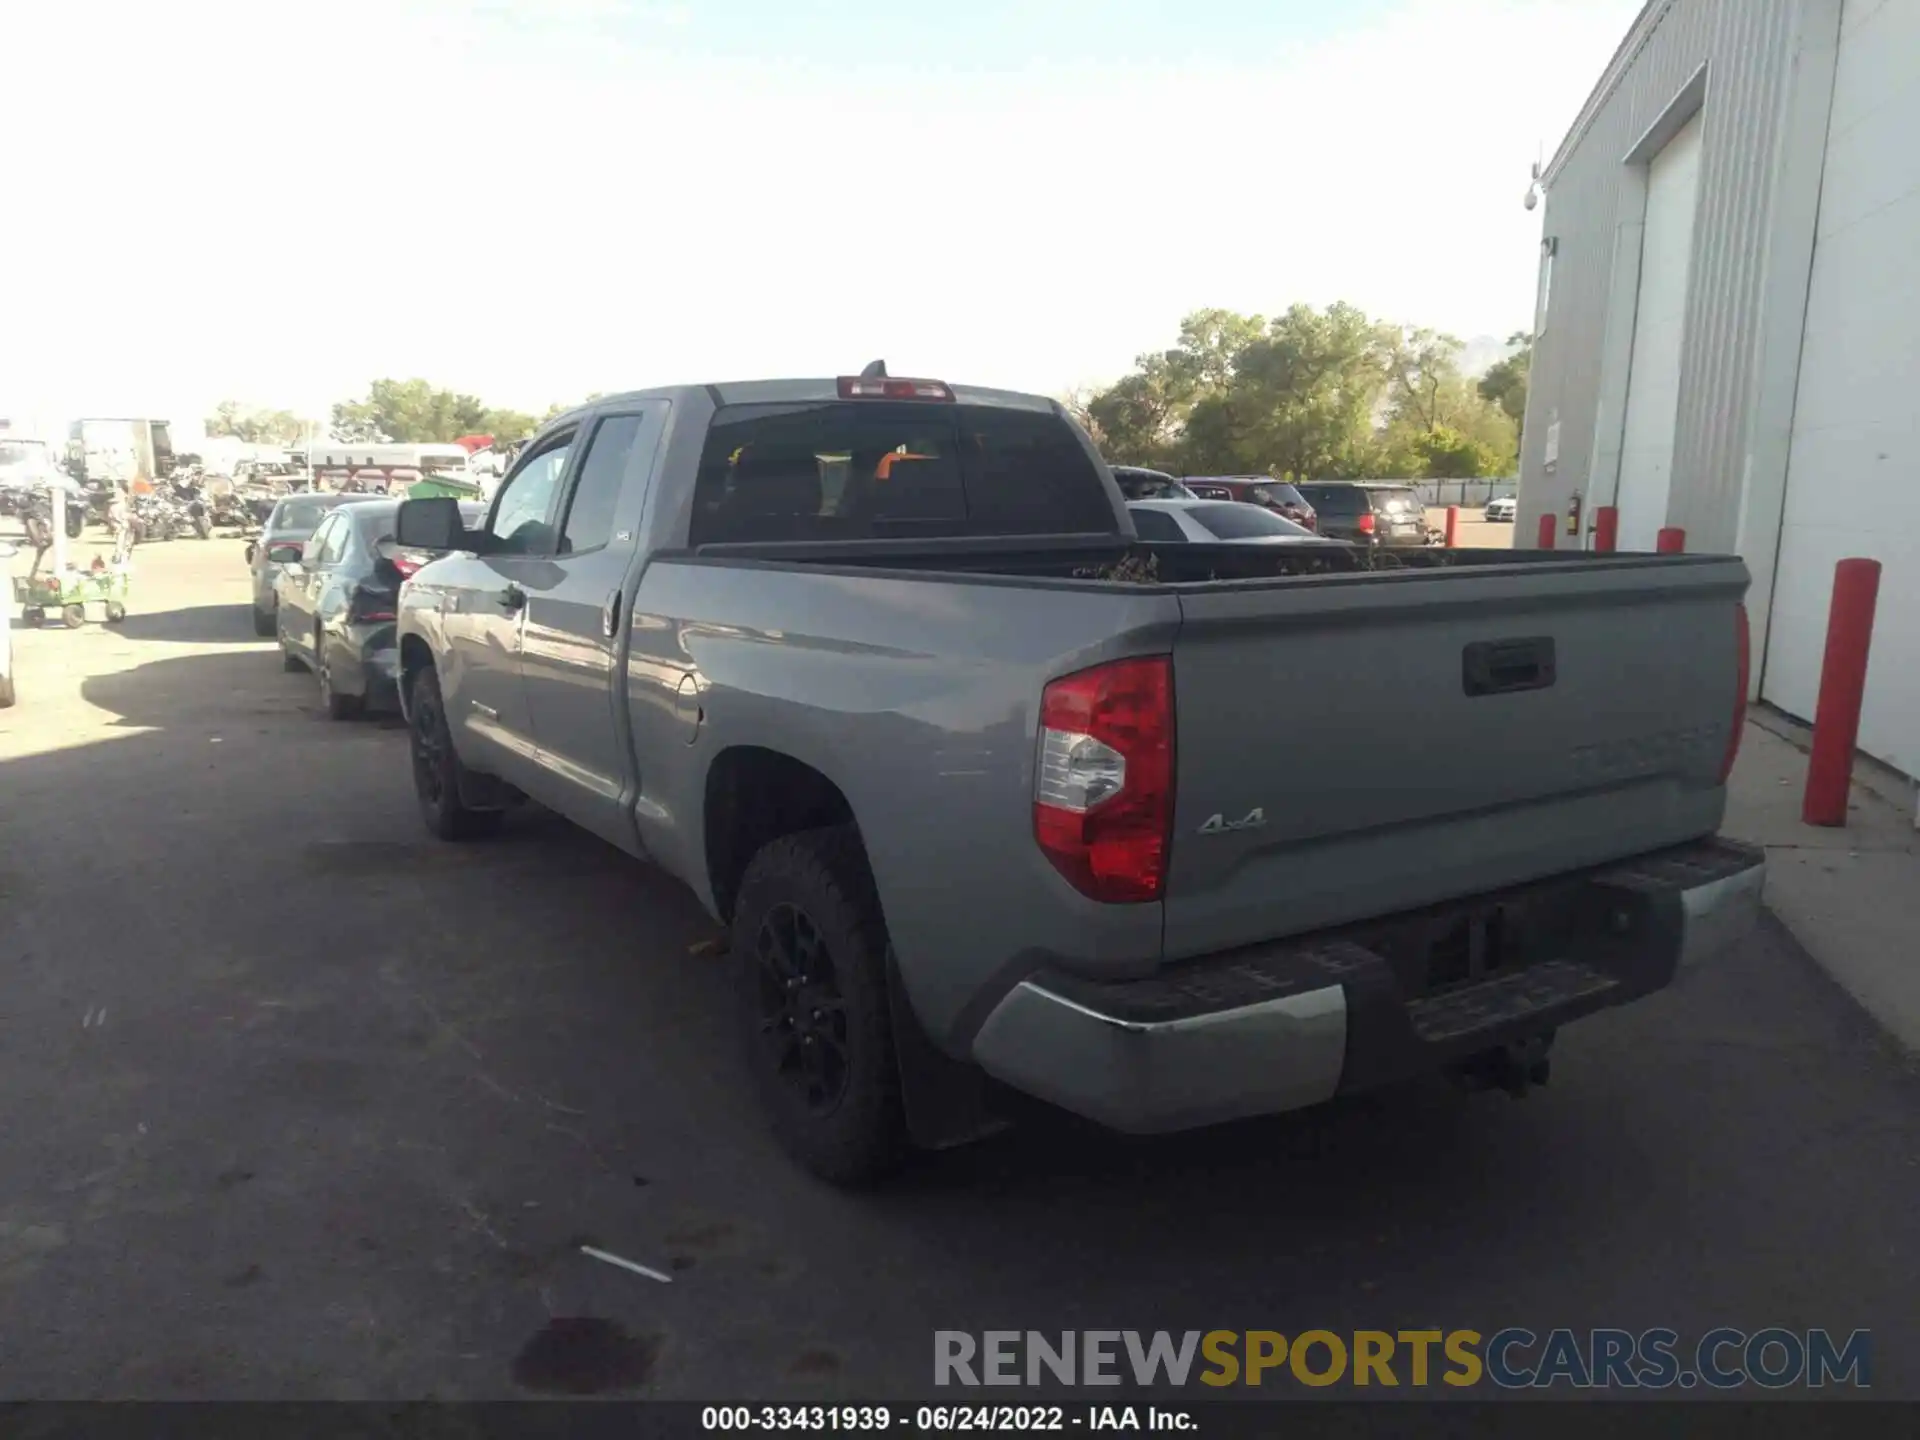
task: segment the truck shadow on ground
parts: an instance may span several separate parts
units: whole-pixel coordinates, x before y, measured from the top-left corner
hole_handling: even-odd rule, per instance
[[[925,1386],[932,1329],[1447,1325],[1751,1322],[1849,1296],[1840,1324],[1894,1324],[1915,1280],[1910,1179],[1920,1133],[1920,1082],[1872,1063],[1870,1030],[1772,929],[1733,968],[1567,1032],[1550,1088],[1519,1102],[1427,1082],[1290,1116],[1154,1140],[1125,1140],[1034,1106],[1002,1137],[918,1160],[876,1194],[837,1193],[799,1173],[769,1139],[738,1057],[727,958],[686,890],[543,812],[520,814],[497,841],[458,847],[429,841],[414,814],[403,735],[319,716],[311,682],[252,649],[171,658],[82,682],[84,699],[118,717],[107,736],[0,762],[7,820],[36,845],[0,857],[21,1046],[0,1061],[0,1120],[23,1176],[90,1175],[100,1135],[165,1124],[165,1145],[141,1161],[142,1194],[206,1196],[169,1217],[101,1199],[60,1265],[22,1277],[0,1302],[0,1325],[25,1335],[20,1384],[47,1394],[176,1393],[131,1359],[156,1337],[203,1357],[199,1395],[319,1394],[340,1375],[376,1395],[513,1395],[512,1360],[557,1314],[617,1316],[664,1342],[649,1394],[861,1395]],[[84,1274],[119,1321],[81,1359],[36,1338],[25,1316],[56,1311]],[[356,1313],[379,1294],[381,1332],[423,1337],[375,1360],[350,1330],[283,1322],[290,1294],[312,1315]],[[74,1048],[80,996],[112,994],[112,1051]],[[582,1240],[674,1272],[667,1289],[580,1259]],[[837,1368],[785,1369],[800,1336],[830,1344]],[[18,1204],[64,1204],[30,1182]],[[1834,1216],[1874,1243],[1845,1248]],[[1824,1053],[1856,1057],[1808,1078]]]
[[[132,640],[195,644],[258,643],[260,638],[253,632],[250,607],[246,604],[196,606],[143,614],[138,607],[138,578],[136,574],[129,615],[115,627],[118,634]]]

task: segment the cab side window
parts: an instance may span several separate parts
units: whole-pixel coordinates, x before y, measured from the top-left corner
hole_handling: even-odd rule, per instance
[[[624,482],[632,450],[644,417],[630,414],[609,416],[598,424],[586,449],[570,497],[558,549],[560,554],[576,554],[606,546],[612,534],[615,508]]]
[[[552,520],[556,496],[572,450],[574,436],[570,433],[555,438],[529,459],[505,483],[496,499],[489,535],[488,552],[497,554],[548,555],[556,552],[556,535]]]

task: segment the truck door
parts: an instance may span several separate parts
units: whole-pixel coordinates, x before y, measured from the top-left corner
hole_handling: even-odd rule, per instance
[[[668,410],[665,400],[627,403],[594,418],[560,505],[556,541],[549,562],[528,576],[522,669],[539,772],[526,788],[537,799],[615,845],[638,851],[629,805],[635,777],[615,684],[628,617],[623,612],[628,573],[636,560],[636,536]]]
[[[489,515],[481,554],[449,558],[435,577],[446,593],[444,631],[449,654],[442,682],[449,721],[461,748],[477,766],[531,792],[538,771],[523,678],[523,642],[530,594],[539,588],[552,564],[556,514],[577,432],[569,429],[545,438],[538,450],[530,452],[504,484]]]

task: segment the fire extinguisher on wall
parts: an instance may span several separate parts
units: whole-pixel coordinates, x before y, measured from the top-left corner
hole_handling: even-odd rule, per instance
[[[1570,498],[1565,521],[1565,533],[1570,536],[1579,536],[1582,510],[1582,498],[1580,492],[1576,490]]]

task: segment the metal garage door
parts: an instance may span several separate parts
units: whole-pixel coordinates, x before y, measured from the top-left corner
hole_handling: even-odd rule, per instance
[[[1762,684],[1763,697],[1793,714],[1811,718],[1816,708],[1835,563],[1850,556],[1879,559],[1883,569],[1859,739],[1860,749],[1911,774],[1920,773],[1920,423],[1920,122],[1920,0],[1886,0],[1882,4],[1848,3],[1843,13],[1793,425],[1792,446]]]
[[[1686,304],[1701,151],[1701,119],[1696,114],[1651,161],[1617,503],[1620,510],[1618,544],[1622,550],[1651,550],[1667,518],[1678,407]]]

